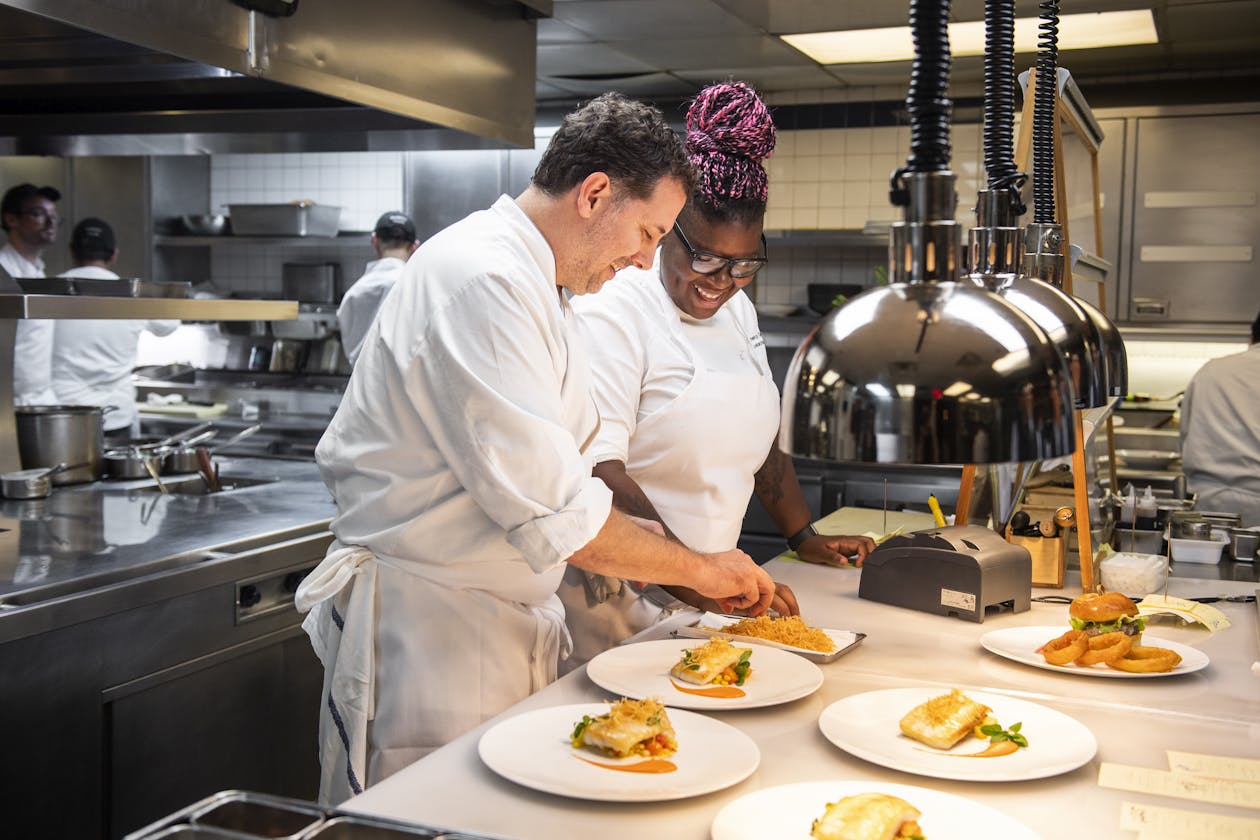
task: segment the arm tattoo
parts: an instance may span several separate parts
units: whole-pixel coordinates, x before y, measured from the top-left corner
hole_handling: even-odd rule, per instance
[[[770,451],[765,462],[755,475],[754,491],[759,500],[768,508],[777,504],[783,499],[784,495],[782,485],[785,473],[785,462],[786,456],[775,445]]]

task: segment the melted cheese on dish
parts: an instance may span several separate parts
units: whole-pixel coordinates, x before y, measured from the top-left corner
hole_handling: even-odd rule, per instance
[[[811,830],[811,837],[815,840],[893,840],[897,838],[921,837],[921,831],[916,821],[920,816],[920,812],[906,801],[893,796],[877,793],[862,793],[828,804],[823,816],[814,821]]]
[[[623,698],[613,703],[609,712],[591,720],[574,739],[575,746],[583,744],[603,749],[618,757],[629,756],[639,751],[639,747],[663,734],[672,742],[675,734],[662,703],[652,698],[634,701]]]
[[[682,658],[671,668],[671,675],[679,679],[698,685],[703,685],[711,682],[728,668],[738,663],[743,653],[750,648],[737,648],[724,638],[713,638],[704,645],[684,651]]]
[[[935,748],[944,750],[952,747],[972,732],[973,728],[983,722],[991,709],[974,701],[955,688],[948,694],[932,698],[908,712],[900,721],[900,729],[905,735]]]

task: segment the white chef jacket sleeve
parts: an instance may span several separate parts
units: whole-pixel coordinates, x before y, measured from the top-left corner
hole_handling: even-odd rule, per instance
[[[182,323],[178,320],[161,319],[159,320],[149,320],[145,322],[144,329],[156,336],[161,337],[169,335],[175,331]]]
[[[600,429],[591,451],[595,464],[606,461],[628,462],[629,443],[636,427],[647,360],[646,355],[650,337],[646,334],[644,318],[625,297],[618,297],[581,307],[579,313],[579,324],[589,350],[593,394],[601,419]]]
[[[52,386],[52,362],[53,340],[56,322],[51,320],[34,319],[17,321],[14,352],[13,395],[15,405],[55,405],[58,401]]]
[[[431,318],[413,353],[406,380],[408,394],[460,484],[490,518],[507,531],[507,539],[538,573],[554,568],[592,540],[606,521],[611,509],[611,491],[592,475],[573,432],[566,426],[562,390],[568,370],[568,351],[554,325],[560,316],[558,298],[546,302],[514,288],[506,277],[487,276],[468,286]],[[553,314],[543,310],[548,304],[557,308]]]

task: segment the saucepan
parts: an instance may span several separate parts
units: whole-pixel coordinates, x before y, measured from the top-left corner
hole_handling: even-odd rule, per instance
[[[150,447],[130,446],[130,447],[110,449],[103,454],[108,478],[126,480],[148,478],[153,474],[150,470],[157,471],[160,467],[162,456],[161,452]]]
[[[196,451],[198,445],[212,438],[217,434],[217,430],[211,429],[179,441],[177,445],[163,449],[163,456],[162,465],[164,473],[187,473],[198,472],[198,462]]]
[[[47,498],[51,493],[52,482],[50,476],[85,465],[70,466],[64,463],[60,463],[50,468],[37,468],[0,474],[0,490],[5,498],[22,500]]]

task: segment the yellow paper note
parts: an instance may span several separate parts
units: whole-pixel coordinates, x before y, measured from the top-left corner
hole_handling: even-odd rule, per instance
[[[1100,767],[1098,784],[1104,787],[1260,810],[1260,783],[1246,782],[1178,774],[1171,772],[1104,762]]]
[[[1175,774],[1186,774],[1214,778],[1253,782],[1260,782],[1260,760],[1229,756],[1224,756],[1168,751],[1168,755],[1170,770]]]
[[[1140,840],[1260,840],[1260,820],[1126,802],[1121,805],[1121,830],[1138,831]]]
[[[1199,623],[1214,632],[1228,628],[1231,624],[1227,617],[1218,609],[1208,604],[1178,598],[1152,594],[1143,597],[1138,606],[1141,615],[1152,615],[1164,613],[1175,615],[1188,623]]]

